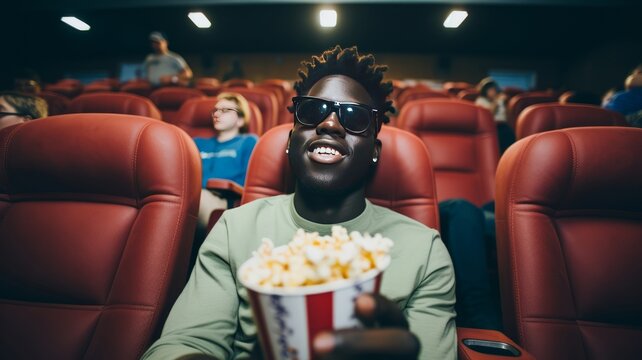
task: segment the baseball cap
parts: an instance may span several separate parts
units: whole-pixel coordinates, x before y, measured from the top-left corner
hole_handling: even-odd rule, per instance
[[[160,32],[156,31],[150,33],[149,38],[152,42],[153,41],[157,42],[166,41],[166,38],[164,34]]]

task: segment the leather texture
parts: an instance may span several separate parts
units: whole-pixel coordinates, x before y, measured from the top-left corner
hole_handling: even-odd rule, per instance
[[[254,82],[248,79],[234,78],[223,82],[222,85],[223,88],[237,87],[250,88],[254,87]]]
[[[70,103],[68,113],[102,113],[125,114],[144,116],[160,120],[161,114],[158,108],[148,99],[137,95],[125,93],[118,93],[101,92],[97,93],[91,93],[83,94],[73,99]]]
[[[70,101],[66,96],[61,95],[57,93],[46,91],[42,91],[37,95],[46,101],[48,106],[48,116],[52,116],[57,115],[64,114],[68,113],[69,109]]]
[[[508,100],[506,108],[507,114],[507,123],[512,129],[516,129],[517,120],[521,112],[529,106],[542,103],[554,103],[558,102],[558,95],[548,92],[527,92],[525,93],[519,93],[513,96]]]
[[[495,186],[495,173],[499,157],[497,134],[494,121],[489,111],[464,100],[448,99],[423,99],[409,102],[402,110],[397,120],[399,128],[407,130],[421,138],[430,153],[435,176],[438,197],[439,201],[456,198],[463,198],[478,206],[494,200]]]
[[[201,176],[199,155],[191,139],[180,129],[160,121],[138,116],[103,114],[68,114],[29,122],[0,130],[0,335],[0,351],[5,359],[138,359],[158,334],[168,311],[186,282],[187,269],[198,210]]]
[[[138,95],[145,97],[149,97],[153,89],[150,83],[144,80],[133,80],[123,84],[120,88],[120,92],[130,93]]]
[[[233,92],[241,94],[249,101],[257,105],[261,111],[263,122],[263,131],[266,131],[277,125],[279,114],[279,106],[276,95],[272,91],[256,87],[247,88],[245,87],[233,87],[224,89],[225,92]]]
[[[433,98],[450,98],[450,95],[446,92],[439,91],[432,89],[418,86],[413,88],[407,89],[401,93],[397,99],[397,107],[400,112],[406,104],[411,101],[420,99]]]
[[[181,107],[176,117],[176,125],[183,129],[192,137],[201,137],[210,138],[216,135],[216,131],[213,127],[213,121],[211,116],[211,112],[219,100],[214,97],[196,98],[187,100]],[[248,101],[251,111],[248,132],[260,136],[263,131],[262,116],[258,107],[253,103]]]
[[[463,328],[457,327],[457,334],[458,360],[484,360],[501,359],[528,360],[534,360],[534,357],[505,335],[499,331],[473,328]],[[464,340],[469,340],[467,339],[490,341],[511,345],[520,352],[520,356],[509,356],[495,355],[479,352],[473,349],[464,344]]]
[[[451,96],[457,96],[459,92],[463,90],[470,89],[475,87],[475,85],[465,82],[445,82],[443,85],[443,89],[448,92]]]
[[[522,139],[509,148],[500,161],[497,176],[496,218],[498,258],[505,332],[539,359],[639,359],[642,340],[642,290],[638,283],[642,275],[642,191],[642,157],[638,156],[642,145],[642,129],[618,127],[581,127],[545,132]]]
[[[467,89],[460,91],[457,95],[457,97],[463,100],[466,100],[474,103],[479,96],[479,92],[477,89],[471,88],[473,89]]]
[[[162,87],[152,92],[149,96],[152,102],[157,106],[161,113],[163,121],[173,124],[177,123],[177,115],[179,110],[183,103],[189,99],[196,98],[204,98],[206,97],[204,93],[197,89],[181,87]]]
[[[378,167],[374,177],[366,190],[366,197],[375,204],[386,207],[412,218],[432,228],[439,229],[438,209],[429,154],[421,140],[411,133],[384,125],[378,136],[383,145]],[[242,205],[260,198],[294,192],[294,182],[285,150],[287,145],[289,132],[293,125],[279,125],[267,132],[259,139],[249,163],[244,192],[241,201]]]
[[[516,138],[520,139],[533,134],[558,129],[574,127],[597,126],[626,126],[627,124],[624,118],[621,114],[595,106],[575,104],[554,104],[543,104],[533,105],[523,111],[518,117],[516,131]]]

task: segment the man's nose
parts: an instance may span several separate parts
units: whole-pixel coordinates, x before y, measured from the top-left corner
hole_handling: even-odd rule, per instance
[[[316,129],[318,134],[324,133],[329,134],[334,134],[343,137],[345,136],[345,130],[341,124],[339,120],[338,115],[334,110],[318,125]]]

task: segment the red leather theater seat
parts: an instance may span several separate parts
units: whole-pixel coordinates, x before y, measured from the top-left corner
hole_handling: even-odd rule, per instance
[[[508,100],[507,107],[507,123],[512,129],[516,128],[517,119],[520,113],[529,106],[542,103],[556,103],[558,100],[558,96],[551,92],[528,92],[516,94]]]
[[[397,101],[397,105],[399,112],[409,102],[414,100],[430,98],[450,98],[449,93],[435,90],[424,87],[416,86],[418,87],[407,89],[398,95]]]
[[[459,92],[460,92],[467,89],[471,89],[475,87],[475,85],[465,82],[445,82],[443,85],[443,89],[453,96],[457,96]]]
[[[43,91],[37,95],[42,98],[47,102],[48,108],[48,115],[51,116],[65,114],[69,111],[70,101],[67,97],[53,92]]]
[[[150,95],[153,89],[150,83],[144,80],[136,79],[137,80],[132,80],[124,84],[120,87],[120,91],[126,93],[130,93],[146,97]]]
[[[183,103],[189,99],[196,98],[206,98],[205,94],[196,89],[177,87],[165,87],[153,91],[149,96],[153,103],[157,106],[161,113],[163,121],[165,121],[173,124],[177,121],[176,117],[179,110]]]
[[[263,132],[277,125],[279,116],[279,104],[276,95],[270,90],[254,87],[251,88],[237,87],[232,88],[226,88],[225,91],[234,92],[238,93],[244,96],[248,101],[252,102],[258,106],[261,112],[263,121]]]
[[[200,159],[192,140],[178,128],[153,119],[135,116],[103,114],[69,114],[42,119],[3,129],[0,133],[0,272],[0,356],[4,359],[138,359],[159,332],[167,312],[184,286],[200,196]]]
[[[463,198],[479,206],[494,200],[495,172],[499,157],[496,127],[490,112],[467,101],[451,99],[423,99],[409,102],[402,110],[398,118],[398,127],[409,131],[420,137],[429,150],[434,170],[439,201],[455,198]]]
[[[642,276],[642,199],[642,157],[638,154],[642,146],[642,129],[615,127],[586,127],[559,130],[537,134],[518,141],[502,156],[497,173],[497,191],[496,214],[498,258],[505,332],[538,359],[605,359],[639,359],[642,340],[642,288],[639,280]]]
[[[124,93],[90,93],[80,95],[70,102],[68,113],[102,113],[125,114],[144,116],[161,120],[161,113],[153,103],[148,99],[137,95]]]
[[[589,105],[571,104],[545,104],[533,105],[524,110],[517,119],[516,138],[520,139],[533,134],[552,130],[572,127],[595,126],[626,126],[627,124],[624,118],[621,114],[597,107]]]

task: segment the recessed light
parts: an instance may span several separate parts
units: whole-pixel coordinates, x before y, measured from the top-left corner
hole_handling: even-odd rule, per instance
[[[337,23],[337,12],[334,10],[321,10],[319,14],[320,24],[321,27],[335,27]]]
[[[465,20],[468,15],[467,11],[460,11],[456,10],[451,12],[445,20],[443,24],[444,27],[449,28],[455,28],[459,27],[464,20]]]
[[[210,20],[206,17],[204,13],[200,12],[191,12],[187,15],[193,23],[199,28],[210,28],[211,24]]]
[[[86,31],[90,30],[91,27],[86,23],[79,19],[73,16],[65,16],[60,18],[60,20],[65,23],[74,28],[81,31]]]

